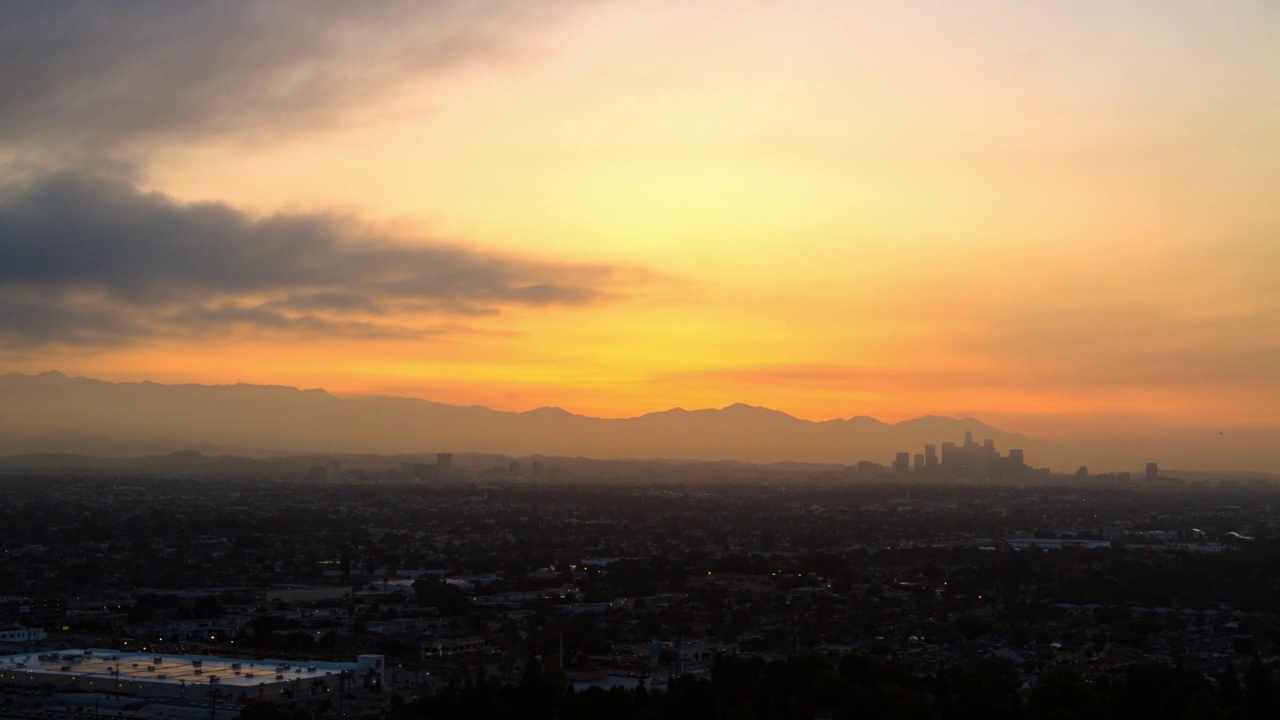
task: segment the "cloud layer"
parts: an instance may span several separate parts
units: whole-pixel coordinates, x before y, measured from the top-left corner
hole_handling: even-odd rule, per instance
[[[558,3],[379,0],[368,2],[277,0],[270,3],[235,0],[207,4],[54,2],[7,3],[0,7],[0,66],[6,69],[0,91],[0,142],[21,143],[26,152],[108,155],[161,141],[232,134],[243,139],[269,139],[356,118],[363,103],[411,81],[477,56],[490,56],[511,48]]]
[[[62,172],[6,189],[0,196],[0,345],[12,348],[52,344],[107,345],[136,341],[144,337],[201,333],[233,327],[337,336],[405,334],[437,331],[460,316],[497,313],[504,307],[586,303],[603,298],[605,285],[619,278],[615,267],[560,264],[499,255],[433,241],[407,242],[349,218],[316,214],[279,214],[256,219],[223,204],[181,204],[159,194],[144,193],[120,178]]]

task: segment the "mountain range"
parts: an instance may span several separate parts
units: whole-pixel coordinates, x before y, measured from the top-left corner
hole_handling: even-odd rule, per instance
[[[1070,471],[1092,461],[1101,470],[1140,470],[1152,453],[1176,451],[1158,444],[1072,443],[1036,439],[998,429],[976,419],[927,416],[891,424],[864,415],[815,423],[766,408],[737,404],[718,409],[672,409],[631,418],[607,419],[574,414],[554,407],[515,413],[451,405],[419,399],[376,396],[340,397],[319,389],[305,390],[281,386],[117,383],[48,372],[37,375],[11,373],[0,377],[0,455],[31,453],[77,453],[104,456],[131,456],[188,450],[259,457],[291,453],[382,453],[476,452],[522,456],[534,454],[604,458],[719,460],[765,463],[789,461],[850,464],[865,460],[889,465],[897,452],[922,453],[925,444],[960,443],[969,431],[978,443],[991,438],[1000,453],[1022,448],[1028,464]],[[1230,469],[1271,470],[1265,465]],[[1200,469],[1229,469],[1202,465]]]
[[[521,412],[497,411],[478,406],[462,407],[418,399],[376,396],[339,397],[325,391],[261,385],[166,385],[149,382],[114,383],[50,372],[32,376],[14,373],[0,377],[0,453],[71,452],[110,456],[170,452],[185,449],[256,456],[284,453],[334,452],[395,454],[446,451],[589,456],[603,458],[734,460],[749,462],[796,461],[851,464],[864,459],[889,464],[897,451],[919,453],[926,443],[960,442],[967,430],[979,441],[991,437],[1000,449],[1043,445],[1023,436],[1001,431],[977,420],[928,416],[890,425],[864,416],[815,423],[769,409],[738,404],[719,409],[673,409],[625,419],[605,419],[574,414],[555,407]]]

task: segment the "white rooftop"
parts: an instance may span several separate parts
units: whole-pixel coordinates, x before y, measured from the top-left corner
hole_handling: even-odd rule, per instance
[[[67,676],[68,680],[79,678],[101,679],[107,683],[134,681],[167,682],[175,684],[209,684],[213,677],[220,686],[252,688],[263,682],[304,681],[331,676],[335,678],[344,670],[356,671],[358,664],[315,661],[247,660],[200,655],[166,655],[151,653],[130,653],[99,649],[86,649],[0,656],[0,671],[25,671]]]

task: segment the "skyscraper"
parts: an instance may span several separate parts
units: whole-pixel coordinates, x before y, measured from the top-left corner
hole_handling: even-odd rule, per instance
[[[955,442],[943,442],[941,448],[941,465],[943,473],[950,475],[954,473],[958,470],[960,464]]]
[[[899,476],[907,476],[909,469],[909,453],[905,452],[896,452],[895,459],[893,465],[893,472]]]

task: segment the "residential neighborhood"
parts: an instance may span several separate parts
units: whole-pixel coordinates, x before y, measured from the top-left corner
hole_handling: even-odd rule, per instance
[[[484,674],[487,683],[518,685],[531,668],[563,688],[662,692],[682,678],[707,681],[732,663],[786,664],[802,657],[857,658],[902,670],[925,703],[937,708],[938,679],[980,670],[998,679],[1007,704],[1021,708],[1045,676],[1104,684],[1138,666],[1199,678],[1218,709],[1242,687],[1257,701],[1258,676],[1276,682],[1280,641],[1280,494],[1266,484],[1042,478],[1022,486],[904,481],[895,476],[743,466],[740,479],[699,480],[697,467],[649,465],[606,483],[531,481],[508,473],[458,471],[430,482],[396,480],[393,473],[361,473],[364,480],[262,479],[10,475],[0,486],[0,672],[17,668],[19,656],[109,652],[244,662],[274,659],[297,666],[385,657],[386,672],[342,688],[351,712],[421,713]],[[314,696],[283,683],[273,691],[224,684],[218,698],[230,710],[270,698],[334,712],[337,674]]]

